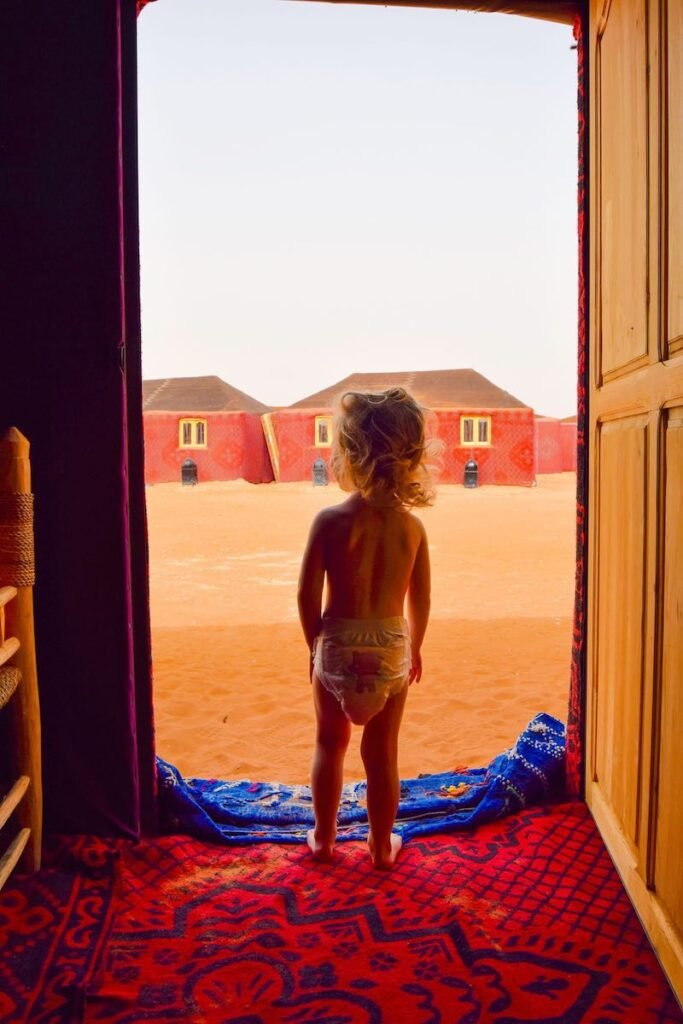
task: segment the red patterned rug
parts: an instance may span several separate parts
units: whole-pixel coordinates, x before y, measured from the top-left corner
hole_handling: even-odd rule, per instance
[[[183,837],[167,837],[136,845],[77,838],[60,847],[46,871],[11,883],[0,896],[0,1020],[5,1024],[188,1022],[207,1024],[493,1024],[573,1024],[681,1024],[683,1019],[583,804],[566,804],[532,810],[473,831],[408,842],[393,874],[374,873],[361,844],[344,844],[334,865],[314,864],[300,846],[257,846],[227,849]]]
[[[85,1021],[136,1024],[147,1020],[241,1024],[395,1024],[514,1024],[520,1022],[643,1024],[683,1020],[584,805],[567,804],[530,811],[472,832],[409,842],[392,874],[375,873],[361,844],[344,844],[332,866],[315,864],[300,846],[276,846],[227,849],[176,836],[130,848],[125,853],[115,921],[100,974],[86,994]]]

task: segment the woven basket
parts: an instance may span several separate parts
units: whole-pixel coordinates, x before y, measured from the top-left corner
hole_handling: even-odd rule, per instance
[[[0,667],[0,708],[4,707],[8,702],[16,689],[21,679],[21,673],[18,667],[11,666]]]

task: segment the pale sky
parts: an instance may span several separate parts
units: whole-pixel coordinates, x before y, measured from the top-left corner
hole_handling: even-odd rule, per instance
[[[139,18],[141,233],[144,374],[147,378],[214,374],[270,405],[289,404],[354,372],[472,367],[546,416],[575,413],[577,296],[576,185],[576,59],[570,27],[503,15],[267,0],[157,0]]]

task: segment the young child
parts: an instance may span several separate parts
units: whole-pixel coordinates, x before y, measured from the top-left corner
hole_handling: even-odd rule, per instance
[[[312,524],[301,568],[298,597],[300,619],[311,654],[311,678],[317,723],[316,743],[312,769],[312,791],[316,827],[308,835],[308,844],[316,860],[330,860],[336,836],[336,818],[341,795],[344,758],[353,724],[363,725],[361,753],[367,777],[368,845],[375,868],[390,869],[398,856],[402,839],[392,831],[399,801],[398,734],[409,684],[420,681],[422,672],[421,649],[430,609],[430,569],[426,534],[421,521],[409,512],[410,507],[430,505],[433,499],[427,468],[424,415],[418,403],[401,387],[376,394],[349,392],[343,396],[333,435],[332,467],[342,489],[353,492],[344,503],[320,511]],[[325,604],[322,608],[323,587],[326,580]]]

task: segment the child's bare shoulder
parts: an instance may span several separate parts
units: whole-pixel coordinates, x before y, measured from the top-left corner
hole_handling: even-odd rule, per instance
[[[336,505],[328,506],[318,511],[313,520],[312,529],[319,531],[323,530],[327,527],[340,521],[349,514],[348,502],[343,502]]]
[[[406,516],[409,523],[409,528],[414,535],[421,541],[426,539],[426,530],[423,521],[413,512],[406,510]]]

